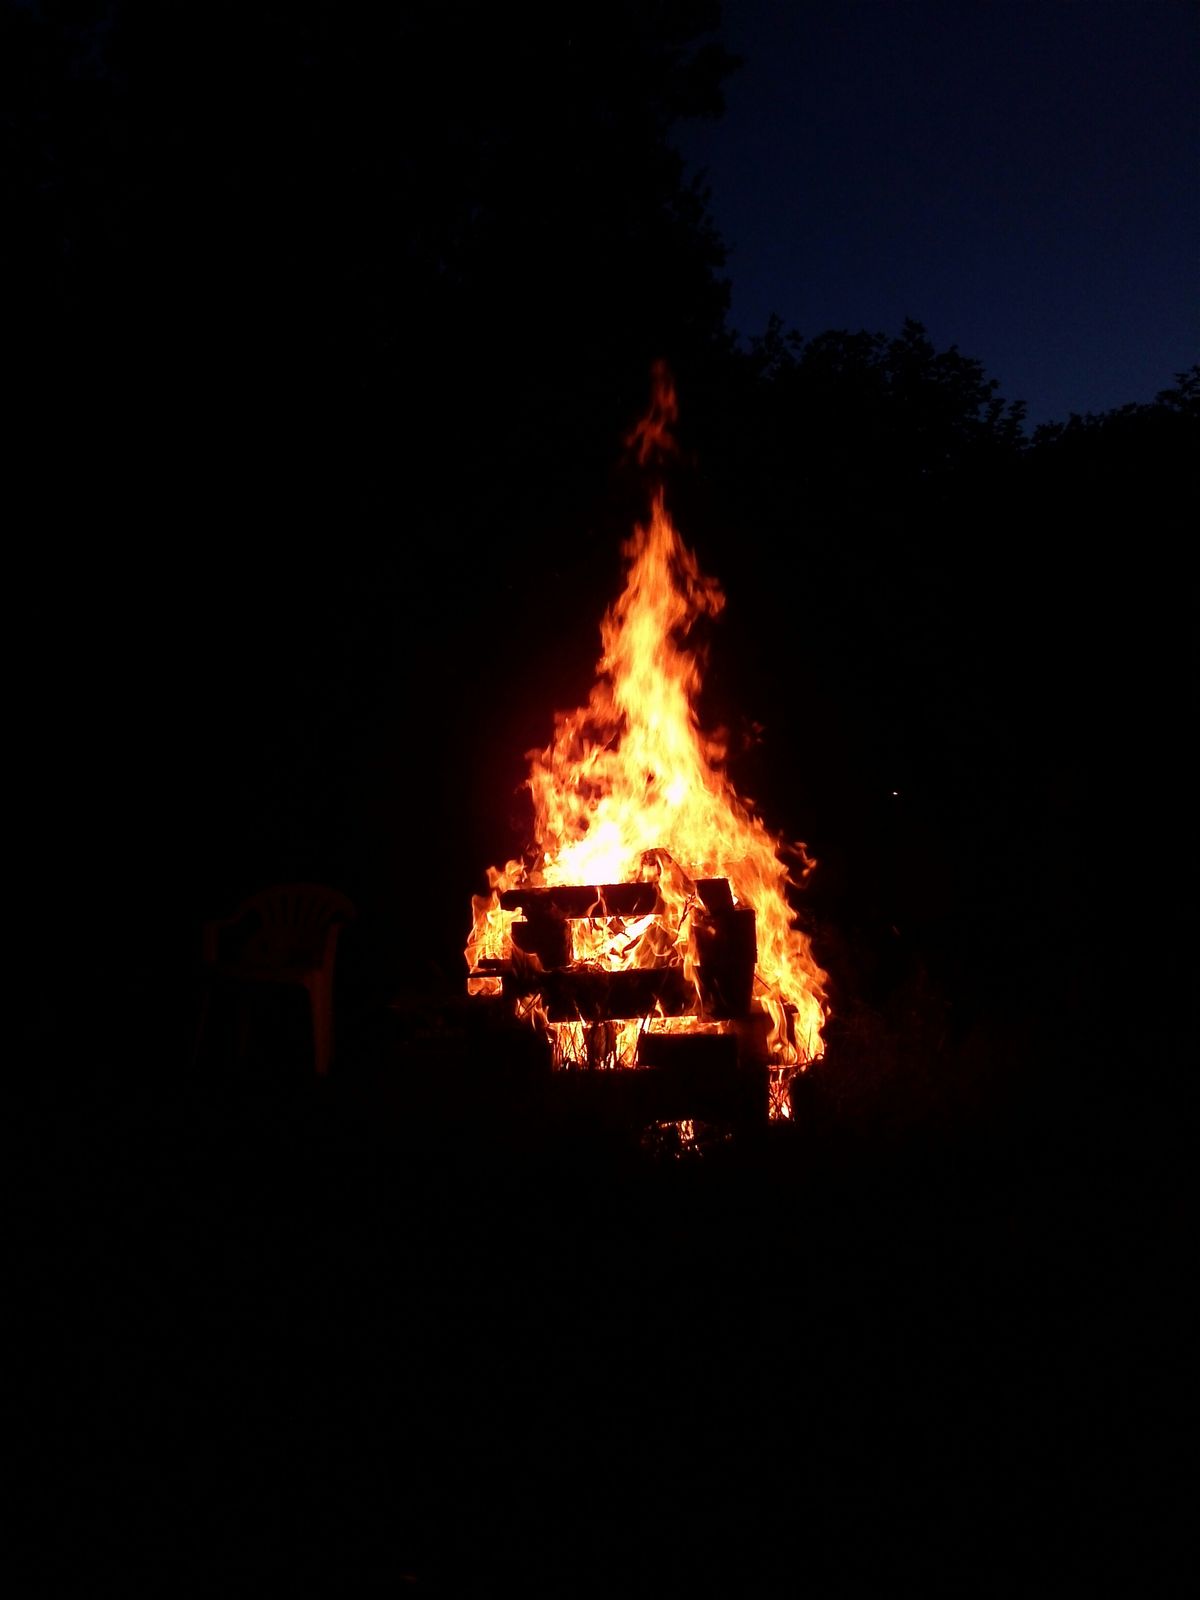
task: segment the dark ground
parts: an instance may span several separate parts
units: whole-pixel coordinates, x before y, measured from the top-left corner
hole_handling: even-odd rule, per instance
[[[654,1158],[635,1143],[552,1129],[525,1051],[474,1039],[457,1012],[415,1016],[379,1006],[349,1019],[331,1077],[308,1081],[294,1027],[234,1069],[218,1032],[193,1071],[177,1032],[81,1077],[43,1059],[22,1233],[34,1245],[34,1500],[52,1527],[36,1546],[35,1569],[47,1583],[110,1575],[171,1590],[190,1582],[384,1583],[419,1592],[862,1592],[907,1581],[967,1594],[1042,1592],[1129,1576],[1142,1594],[1165,1589],[1194,1464],[1182,1419],[1191,1382],[1182,1329],[1186,1301],[1185,1142],[1177,1100],[1122,1092],[1120,1074],[1096,1059],[1057,1096],[1035,1087],[1043,1061],[1008,1059],[1008,1086],[955,1118],[874,1119],[833,1093],[835,1053],[807,1081],[794,1124],[714,1146],[693,1160]]]

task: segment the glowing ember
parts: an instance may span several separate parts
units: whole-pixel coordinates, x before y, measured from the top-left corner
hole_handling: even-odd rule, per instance
[[[667,513],[661,488],[654,493],[650,518],[624,546],[627,570],[624,592],[603,617],[597,679],[586,707],[557,715],[549,748],[532,754],[529,778],[537,849],[532,866],[520,859],[487,871],[491,894],[473,898],[473,926],[466,949],[471,994],[514,993],[514,1012],[546,1032],[555,1067],[635,1067],[646,1033],[733,1033],[758,1045],[771,1073],[770,1115],[788,1115],[787,1082],[822,1053],[825,979],[788,901],[788,891],[815,866],[802,844],[787,846],[740,800],[722,767],[723,751],[701,728],[693,704],[701,683],[700,663],[687,638],[698,618],[719,614],[725,597],[682,542]],[[658,368],[652,409],[629,439],[643,464],[668,448],[676,409],[670,378]],[[730,1002],[738,979],[715,981],[717,943],[729,971],[728,949],[746,944],[748,912],[752,972],[743,1007]],[[576,987],[551,998],[551,967],[570,974]],[[551,963],[546,950],[562,934],[560,955]],[[556,886],[597,886],[580,894]],[[624,1002],[610,998],[621,981]]]

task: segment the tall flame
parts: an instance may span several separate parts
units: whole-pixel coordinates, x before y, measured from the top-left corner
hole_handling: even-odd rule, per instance
[[[623,546],[627,574],[622,595],[603,615],[597,677],[586,707],[556,714],[554,736],[547,749],[532,753],[528,780],[539,859],[489,869],[490,895],[476,897],[467,961],[474,973],[485,958],[510,955],[513,912],[501,908],[503,889],[569,884],[598,885],[636,881],[653,872],[668,902],[681,906],[695,880],[727,878],[736,904],[754,910],[757,942],[753,1005],[768,1015],[768,1051],[775,1068],[801,1069],[820,1055],[826,979],[796,918],[787,894],[815,865],[801,844],[789,847],[739,798],[722,766],[723,750],[700,726],[695,702],[702,680],[700,655],[688,642],[697,621],[720,614],[726,598],[681,539],[667,512],[661,487],[653,495],[650,518]],[[669,375],[659,366],[651,410],[626,441],[643,463],[669,451],[677,403]],[[635,927],[622,925],[617,940],[602,919],[589,948],[576,943],[575,957],[610,967],[647,960]],[[499,980],[474,975],[468,982],[473,992],[495,991]],[[667,930],[683,944],[681,911]]]

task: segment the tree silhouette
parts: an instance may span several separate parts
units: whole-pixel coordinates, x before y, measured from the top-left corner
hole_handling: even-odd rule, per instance
[[[57,361],[122,402],[152,434],[143,472],[160,460],[188,472],[195,429],[221,433],[221,451],[204,450],[208,474],[237,465],[248,489],[260,461],[274,497],[286,493],[295,456],[307,456],[306,503],[316,483],[342,508],[394,506],[401,476],[404,506],[433,514],[442,470],[483,503],[501,479],[586,456],[594,466],[640,404],[650,361],[661,354],[683,365],[724,338],[723,248],[668,136],[679,117],[716,114],[730,60],[711,37],[719,12],[708,3],[567,8],[552,21],[475,4],[411,5],[392,12],[311,0],[295,5],[91,3],[6,8],[4,45],[9,131],[7,275],[26,311],[22,343],[32,372]]]
[[[6,92],[5,282],[21,314],[10,331],[8,378],[24,404],[12,442],[14,561],[41,681],[28,709],[31,832],[74,870],[81,855],[160,885],[178,872],[214,901],[273,861],[386,884],[392,875],[458,906],[455,891],[421,881],[452,844],[466,854],[475,842],[465,819],[472,766],[513,696],[512,664],[485,696],[472,643],[494,626],[526,641],[548,594],[579,586],[576,569],[614,560],[593,508],[615,446],[641,407],[652,359],[698,368],[725,348],[722,247],[668,137],[678,117],[717,113],[728,60],[712,38],[717,8],[703,3],[568,8],[552,18],[460,3],[395,7],[82,0],[4,9],[0,70]],[[394,838],[395,866],[379,867],[376,831]]]
[[[705,3],[571,7],[549,19],[472,5],[352,6],[81,0],[7,8],[0,14],[7,229],[0,256],[11,304],[8,378],[22,405],[11,438],[13,561],[37,685],[20,712],[37,834],[68,850],[84,790],[114,860],[172,861],[205,896],[232,887],[269,854],[458,907],[445,862],[456,853],[470,877],[495,850],[480,792],[504,796],[558,696],[584,691],[634,501],[612,462],[644,403],[651,361],[665,356],[680,383],[682,453],[670,488],[680,527],[731,592],[707,690],[716,721],[767,724],[764,743],[734,739],[750,791],[774,818],[813,817],[828,839],[823,893],[860,892],[883,927],[896,909],[953,945],[962,927],[937,899],[948,876],[974,896],[973,926],[1012,929],[1024,847],[1051,850],[1035,796],[1056,785],[1078,795],[1106,742],[1109,712],[1156,663],[1156,694],[1142,694],[1136,745],[1169,748],[1185,633],[1173,551],[1190,522],[1196,371],[1153,402],[1024,432],[1022,410],[962,351],[936,349],[919,320],[891,333],[829,329],[806,338],[775,321],[743,352],[727,329],[723,245],[670,140],[680,117],[718,114],[730,59],[719,46],[719,9]],[[897,844],[924,834],[927,871],[905,868],[905,895],[882,894]],[[887,803],[896,788],[921,812],[901,828]],[[1136,529],[1137,559],[1102,556],[1103,535],[1126,551]]]

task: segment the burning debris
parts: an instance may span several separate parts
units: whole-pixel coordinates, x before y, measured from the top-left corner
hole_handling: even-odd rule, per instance
[[[703,572],[668,517],[661,486],[654,492],[650,518],[625,544],[626,588],[603,617],[597,678],[586,707],[556,714],[553,741],[532,757],[527,785],[533,800],[535,850],[487,873],[491,893],[473,898],[473,924],[466,948],[469,994],[496,996],[546,1037],[553,1067],[564,1071],[650,1068],[669,1072],[686,1058],[690,1081],[726,1066],[767,1085],[762,1096],[772,1118],[789,1116],[788,1082],[821,1054],[826,981],[787,897],[815,865],[801,844],[787,847],[738,796],[722,767],[723,751],[702,731],[693,705],[702,680],[699,657],[688,638],[698,618],[719,614],[725,595]],[[669,450],[676,407],[671,379],[659,368],[651,408],[628,440],[642,464]]]

